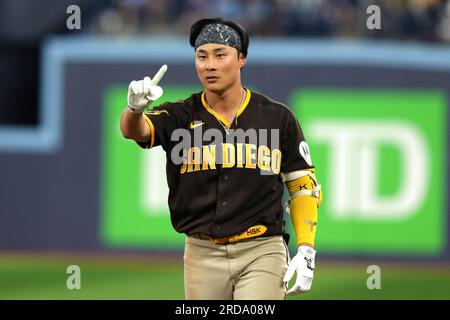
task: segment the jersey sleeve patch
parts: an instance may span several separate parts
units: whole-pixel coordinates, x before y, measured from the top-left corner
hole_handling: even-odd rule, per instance
[[[300,154],[306,162],[308,165],[312,166],[312,162],[310,150],[308,145],[306,141],[301,141],[299,145],[299,150]]]

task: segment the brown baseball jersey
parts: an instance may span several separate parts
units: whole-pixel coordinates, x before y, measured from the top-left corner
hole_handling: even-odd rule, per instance
[[[151,148],[160,145],[166,152],[166,171],[169,190],[169,205],[172,224],[176,231],[190,235],[201,233],[217,238],[234,235],[256,225],[265,225],[267,229],[263,236],[282,235],[284,231],[282,198],[284,187],[280,174],[309,168],[313,168],[306,143],[298,120],[288,107],[262,94],[246,89],[246,97],[234,120],[230,123],[213,110],[207,103],[204,91],[197,93],[182,101],[161,104],[144,114],[150,127],[151,135],[150,141],[138,144],[144,148]],[[182,135],[191,137],[191,143],[180,145]],[[211,137],[218,133],[222,137],[221,142]],[[179,154],[181,161],[172,161]]]

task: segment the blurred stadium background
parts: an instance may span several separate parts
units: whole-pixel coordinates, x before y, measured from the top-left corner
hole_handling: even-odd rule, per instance
[[[166,202],[167,192],[164,171],[165,161],[161,150],[143,151],[121,137],[118,126],[119,115],[125,104],[128,82],[154,73],[165,62],[170,68],[161,84],[165,90],[164,100],[183,99],[199,88],[187,36],[190,24],[201,16],[221,16],[239,21],[249,29],[251,37],[248,64],[242,73],[245,84],[289,105],[298,116],[310,145],[325,196],[319,215],[316,275],[311,292],[291,299],[450,299],[450,267],[447,158],[448,116],[450,85],[450,2],[434,0],[370,1],[346,0],[232,0],[224,1],[188,0],[56,1],[2,0],[0,7],[0,299],[183,299],[182,249],[184,237],[171,229]],[[381,8],[381,30],[368,30],[366,8],[373,3]],[[81,8],[81,30],[69,30],[66,25],[68,6],[74,4]],[[81,270],[81,290],[68,290],[66,268],[77,264]],[[381,268],[381,290],[369,290],[366,286],[370,264]]]

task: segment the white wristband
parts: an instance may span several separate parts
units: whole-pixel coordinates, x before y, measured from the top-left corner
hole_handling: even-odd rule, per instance
[[[138,113],[143,113],[146,108],[147,107],[139,108],[138,108],[128,105],[128,110],[133,113],[140,114]]]

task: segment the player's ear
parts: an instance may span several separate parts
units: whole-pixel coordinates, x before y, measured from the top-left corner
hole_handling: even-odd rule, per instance
[[[246,58],[242,52],[238,52],[238,58],[241,70],[245,65],[246,63]]]

